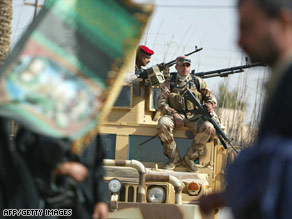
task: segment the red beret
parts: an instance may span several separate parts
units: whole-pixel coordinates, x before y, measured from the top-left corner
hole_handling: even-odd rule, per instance
[[[150,49],[146,46],[142,45],[141,45],[138,47],[142,50],[141,51],[147,54],[152,55],[154,54],[154,51]]]

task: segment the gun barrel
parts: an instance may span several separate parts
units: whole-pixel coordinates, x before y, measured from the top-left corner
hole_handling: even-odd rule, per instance
[[[207,78],[208,78],[207,75],[213,75],[210,77],[221,76],[223,75],[226,76],[229,74],[238,73],[245,71],[243,69],[249,68],[262,66],[266,66],[265,64],[261,63],[254,63],[252,64],[248,64],[240,66],[238,66],[227,68],[215,70],[205,72],[201,72],[195,73],[193,69],[192,74],[194,74],[196,76]]]
[[[196,53],[204,49],[202,48],[198,48],[200,49],[196,48],[195,50],[187,54],[184,55],[187,56],[188,56],[194,53]]]
[[[202,50],[203,50],[203,48],[199,48],[195,47],[197,48],[193,51],[184,55],[184,56],[188,56],[192,54],[196,53]],[[166,65],[170,67],[171,66],[175,64],[176,60],[177,59],[173,60],[165,64]]]
[[[201,76],[200,77],[204,79],[208,78],[217,77],[228,77],[228,75],[233,74],[244,72],[244,71],[243,69],[239,69],[239,70],[232,71],[219,73],[210,74]]]

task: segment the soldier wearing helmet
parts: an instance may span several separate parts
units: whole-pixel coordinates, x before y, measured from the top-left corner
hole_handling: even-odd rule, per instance
[[[206,82],[200,78],[190,74],[190,70],[191,60],[186,56],[179,56],[176,60],[176,66],[177,74],[173,74],[171,78],[166,80],[161,86],[161,93],[158,99],[158,108],[164,115],[158,120],[158,130],[160,139],[163,146],[163,153],[169,158],[169,162],[163,167],[166,169],[173,169],[183,161],[183,163],[189,171],[198,171],[194,161],[201,156],[204,152],[206,144],[215,133],[215,130],[213,126],[210,122],[204,120],[200,114],[195,114],[188,111],[194,109],[193,103],[187,101],[186,104],[183,98],[182,91],[186,88],[190,89],[200,102],[206,105],[209,112],[212,112],[214,107],[216,107],[217,102],[215,97],[207,87]],[[192,143],[182,161],[181,160],[176,144],[174,140],[173,131],[176,128],[184,127],[185,126],[189,127],[195,135]],[[184,116],[187,115],[188,119]]]

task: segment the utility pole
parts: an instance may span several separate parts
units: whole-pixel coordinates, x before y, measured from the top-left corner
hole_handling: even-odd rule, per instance
[[[37,14],[37,9],[41,7],[43,7],[43,5],[40,5],[38,4],[39,0],[35,0],[35,3],[24,3],[24,5],[34,6],[35,8],[34,12],[34,16],[33,19],[35,19]]]

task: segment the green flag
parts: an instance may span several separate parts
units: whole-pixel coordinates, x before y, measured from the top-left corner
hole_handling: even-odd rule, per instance
[[[101,116],[105,116],[119,92],[127,64],[133,55],[152,9],[141,7],[127,0],[48,0],[46,4],[33,23],[9,56],[1,69],[0,98],[0,115],[14,120],[30,129],[39,133],[55,137],[68,137],[74,140],[84,135],[99,124]]]

